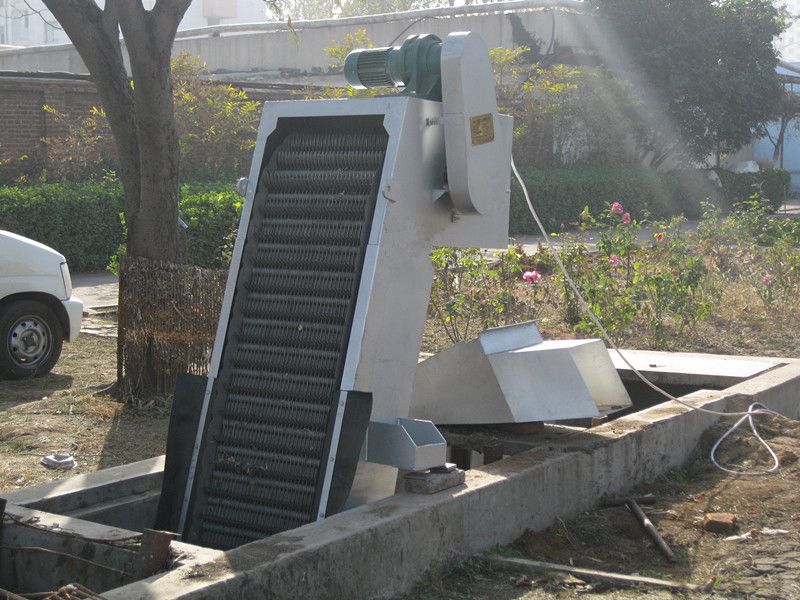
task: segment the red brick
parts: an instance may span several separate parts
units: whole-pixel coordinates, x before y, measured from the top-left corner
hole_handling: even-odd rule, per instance
[[[733,531],[736,527],[737,519],[735,515],[731,513],[708,513],[704,515],[703,524],[703,528],[707,531],[718,533],[725,533]]]

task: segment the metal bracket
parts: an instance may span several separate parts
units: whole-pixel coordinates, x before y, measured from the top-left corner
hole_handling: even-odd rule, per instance
[[[395,423],[389,423],[370,421],[362,450],[362,459],[368,462],[386,465],[413,471],[419,471],[442,466],[446,464],[446,441],[432,421],[398,418]]]

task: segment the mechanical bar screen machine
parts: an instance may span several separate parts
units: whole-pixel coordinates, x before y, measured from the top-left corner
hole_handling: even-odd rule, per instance
[[[430,421],[407,419],[433,275],[429,254],[433,246],[506,247],[510,188],[511,118],[498,114],[488,51],[483,41],[473,33],[453,33],[443,41],[432,35],[411,35],[402,46],[354,51],[346,60],[346,79],[357,87],[403,87],[400,94],[359,99],[269,102],[264,108],[249,178],[181,509],[180,528],[186,541],[223,550],[306,524],[353,506],[391,495],[395,489],[397,469],[423,470],[445,464],[445,441]]]

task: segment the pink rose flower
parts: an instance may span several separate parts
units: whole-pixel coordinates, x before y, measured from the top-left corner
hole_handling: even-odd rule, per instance
[[[630,213],[626,212],[622,215],[622,222],[625,224],[630,224],[631,222],[631,217]]]
[[[617,267],[620,263],[620,261],[619,257],[615,254],[614,254],[609,257],[609,262],[613,267]]]
[[[624,209],[620,202],[614,202],[611,207],[611,211],[610,209],[611,214],[622,214],[624,211]]]
[[[666,234],[663,232],[658,232],[654,234],[655,239],[658,241],[662,241],[664,238]]]
[[[525,271],[522,276],[523,280],[527,282],[536,284],[540,283],[542,279],[542,275],[536,270],[530,271]]]
[[[773,277],[769,274],[765,274],[762,278],[762,280],[763,284],[767,285],[772,281]]]

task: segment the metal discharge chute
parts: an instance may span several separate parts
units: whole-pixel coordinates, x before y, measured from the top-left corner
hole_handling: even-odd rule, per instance
[[[348,57],[348,79],[364,85],[405,86],[401,94],[360,99],[272,102],[265,104],[257,140],[181,508],[180,528],[187,542],[227,549],[323,518],[345,508],[394,494],[397,469],[423,470],[445,463],[445,442],[431,421],[409,419],[414,381],[433,274],[428,254],[433,246],[505,247],[507,238],[512,120],[498,113],[487,49],[478,36],[457,32],[441,42],[434,36],[413,36],[401,48],[371,49]]]

